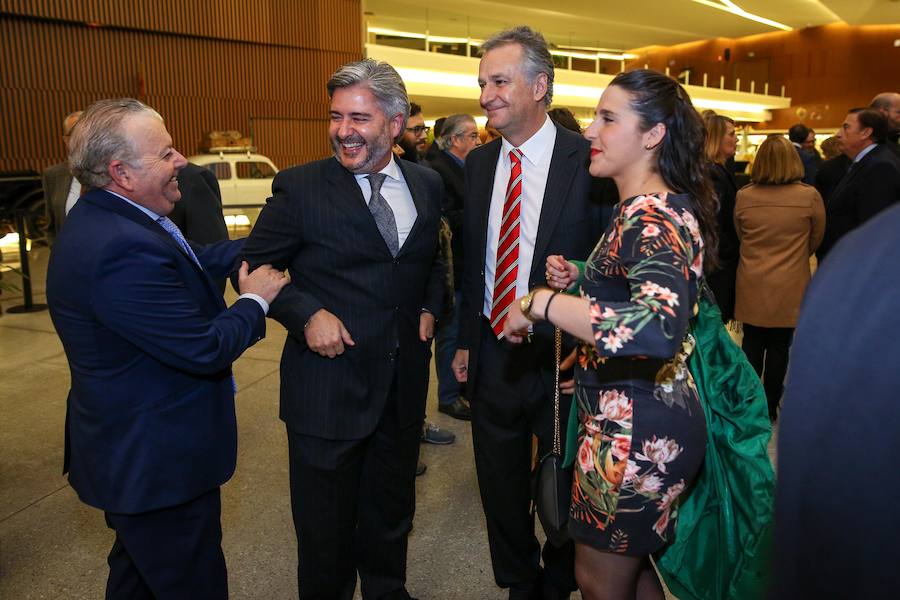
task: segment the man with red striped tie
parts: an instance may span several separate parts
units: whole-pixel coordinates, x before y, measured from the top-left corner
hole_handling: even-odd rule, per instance
[[[541,550],[530,511],[532,435],[537,435],[541,456],[552,447],[554,350],[552,326],[536,324],[529,343],[514,346],[502,339],[503,324],[511,303],[537,285],[545,285],[545,262],[551,253],[584,259],[602,232],[599,202],[592,202],[592,180],[586,168],[589,157],[588,143],[578,135],[554,125],[545,112],[552,99],[554,68],[544,37],[525,26],[498,33],[483,44],[479,73],[480,103],[492,125],[503,137],[470,152],[466,162],[466,189],[463,232],[466,262],[463,278],[459,346],[452,365],[458,380],[467,382],[472,411],[473,438],[478,479],[486,520],[495,580],[500,587],[509,589],[509,599],[566,599],[575,587],[572,542],[558,548],[549,543]],[[567,419],[567,402],[562,419]]]

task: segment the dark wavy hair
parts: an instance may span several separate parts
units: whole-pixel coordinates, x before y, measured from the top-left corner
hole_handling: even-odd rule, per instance
[[[619,87],[630,95],[630,107],[639,115],[641,130],[648,131],[658,123],[665,124],[666,133],[661,143],[656,147],[657,169],[664,181],[677,193],[687,194],[691,200],[704,242],[704,267],[706,272],[712,272],[718,266],[717,253],[718,240],[717,221],[718,202],[708,174],[705,156],[706,130],[703,120],[692,104],[688,94],[677,81],[656,71],[640,69],[618,74],[609,85]]]

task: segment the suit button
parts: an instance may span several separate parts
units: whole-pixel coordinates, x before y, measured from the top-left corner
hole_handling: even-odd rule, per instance
[[[400,305],[396,305],[394,308],[395,311],[398,312],[399,312],[400,307],[398,306]]]
[[[396,259],[393,260],[393,264],[397,265],[398,263],[399,265],[399,259],[394,258]]]

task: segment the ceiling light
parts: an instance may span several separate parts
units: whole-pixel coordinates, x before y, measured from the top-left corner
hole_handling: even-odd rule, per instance
[[[721,0],[721,3],[710,0],[692,0],[694,2],[720,10],[760,23],[779,29],[792,32],[793,28],[785,24],[750,13],[742,9],[733,2],[729,0]]]

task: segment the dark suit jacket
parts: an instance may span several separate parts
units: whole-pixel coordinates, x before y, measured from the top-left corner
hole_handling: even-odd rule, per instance
[[[822,162],[822,158],[817,151],[803,148],[797,148],[798,153],[804,170],[802,181],[809,185],[813,185],[815,181],[818,169]]]
[[[883,550],[895,547],[900,534],[900,521],[896,517],[896,502],[900,494],[900,478],[895,476],[900,448],[900,419],[896,418],[900,384],[896,361],[900,353],[900,316],[895,299],[900,295],[900,278],[888,274],[900,263],[900,206],[886,210],[840,241],[812,279],[804,300],[793,341],[778,436],[774,575],[771,598],[781,600],[804,598],[892,598],[900,587],[900,574],[894,554]],[[875,489],[863,490],[848,481],[876,483]],[[836,515],[847,515],[850,519],[837,526]]]
[[[887,147],[880,143],[857,163],[851,166],[845,176],[838,184],[826,202],[826,227],[825,236],[817,254],[821,261],[840,238],[886,208],[900,201],[900,162]]]
[[[223,216],[221,193],[218,182],[214,174],[207,169],[190,163],[178,173],[178,183],[183,197],[176,205],[169,217],[179,228],[187,239],[199,244],[209,244],[228,239],[228,233]]]
[[[851,159],[844,154],[840,154],[838,157],[824,161],[820,166],[816,174],[815,186],[826,205],[832,193],[837,185],[846,173],[851,163]]]
[[[42,173],[42,180],[45,202],[45,213],[48,220],[48,233],[51,240],[57,236],[66,216],[65,207],[72,180],[72,176],[67,163],[59,163],[49,167]]]
[[[384,410],[395,372],[397,376],[397,407],[401,427],[424,418],[429,362],[429,344],[418,339],[420,314],[423,308],[438,316],[442,309],[445,267],[437,252],[442,184],[435,171],[407,161],[397,161],[407,183],[417,211],[415,224],[396,258],[392,256],[377,227],[354,177],[334,157],[281,171],[273,181],[273,197],[268,200],[243,250],[252,267],[266,262],[289,270],[292,281],[273,303],[269,314],[289,330],[281,363],[281,418],[297,433],[331,439],[361,439],[374,431]],[[356,343],[335,359],[323,357],[306,347],[304,324],[320,309],[326,309],[340,319]]]
[[[717,216],[718,232],[718,253],[719,265],[716,271],[708,275],[707,280],[717,300],[724,321],[729,321],[734,318],[736,273],[740,255],[740,243],[734,226],[734,214],[737,190],[737,184],[733,174],[727,166],[714,163],[709,163],[709,172],[719,204]]]
[[[465,259],[462,230],[465,189],[464,169],[454,159],[444,151],[439,151],[429,164],[442,178],[444,185],[444,192],[442,213],[449,225],[452,236],[451,244],[453,260],[453,280],[455,286],[459,286],[462,280],[463,268]]]
[[[539,285],[546,285],[545,273],[547,256],[559,253],[569,259],[585,259],[603,232],[600,198],[592,197],[592,192],[598,189],[587,170],[589,158],[589,143],[582,137],[557,125],[557,136],[552,155],[539,223],[531,271],[529,275],[529,289]],[[462,287],[462,303],[460,315],[459,348],[469,349],[468,386],[476,385],[479,346],[485,289],[484,273],[488,219],[496,169],[501,147],[501,138],[471,151],[466,160],[466,205],[463,228],[466,264]],[[534,343],[551,357],[553,345],[553,327],[545,322],[538,322],[535,327]],[[552,374],[552,359],[545,369]]]
[[[106,191],[94,190],[82,197],[71,211],[51,253],[47,278],[47,297],[53,322],[65,348],[72,375],[67,418],[69,482],[85,503],[114,513],[137,513],[184,503],[226,482],[234,471],[236,455],[236,427],[230,363],[265,333],[265,317],[257,302],[243,298],[227,309],[210,277],[225,277],[234,267],[242,242],[226,242],[206,247],[194,246],[202,271],[162,227],[141,211]]]

